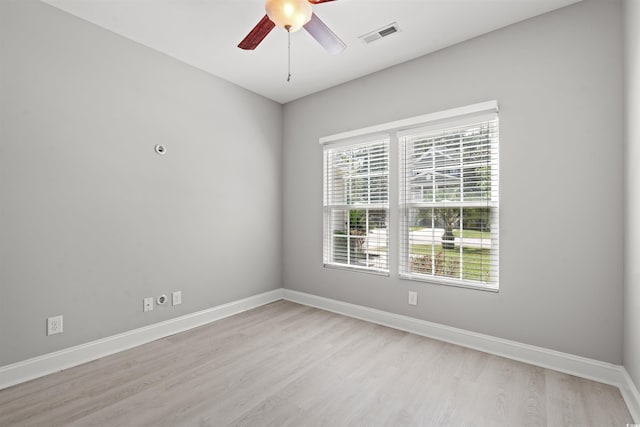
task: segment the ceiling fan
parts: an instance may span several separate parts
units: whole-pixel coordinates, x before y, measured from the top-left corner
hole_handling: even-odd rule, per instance
[[[266,0],[265,9],[267,13],[240,43],[237,47],[247,50],[254,50],[271,31],[276,26],[284,28],[289,34],[303,28],[327,51],[332,54],[341,53],[346,47],[345,43],[313,13],[311,5],[335,0]]]

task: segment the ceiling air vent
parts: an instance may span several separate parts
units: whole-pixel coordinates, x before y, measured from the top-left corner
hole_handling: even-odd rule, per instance
[[[371,43],[382,38],[398,32],[400,31],[398,24],[394,22],[384,27],[358,37],[362,41],[367,44]]]

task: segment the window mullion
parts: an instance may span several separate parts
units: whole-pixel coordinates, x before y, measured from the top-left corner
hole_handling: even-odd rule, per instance
[[[459,271],[459,279],[463,279],[464,262],[463,255],[464,255],[463,250],[463,224],[464,220],[463,215],[463,209],[464,208],[460,207],[459,234]]]
[[[464,242],[463,229],[464,220],[463,215],[463,210],[462,206],[460,207],[459,222],[459,279],[463,279],[464,264],[463,249]],[[463,151],[462,134],[459,134],[459,138],[458,142],[459,146],[459,168],[460,201],[464,203],[464,174],[465,170],[463,166],[464,163],[463,158]],[[455,243],[455,237],[454,240]]]

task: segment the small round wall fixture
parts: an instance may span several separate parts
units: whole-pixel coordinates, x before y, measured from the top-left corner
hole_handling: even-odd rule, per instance
[[[158,305],[162,305],[166,303],[167,301],[167,296],[164,294],[163,294],[157,297],[157,303]]]
[[[156,153],[160,155],[164,155],[166,152],[166,148],[164,145],[158,144],[159,145],[155,145],[154,149]]]

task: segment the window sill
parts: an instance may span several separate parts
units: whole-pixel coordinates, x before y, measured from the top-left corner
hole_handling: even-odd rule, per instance
[[[460,280],[430,277],[426,276],[411,274],[399,274],[400,279],[407,280],[424,282],[433,284],[437,285],[441,285],[457,287],[477,290],[498,293],[500,288],[496,286],[486,285],[478,285]]]
[[[322,265],[326,268],[351,271],[376,275],[383,276],[388,276],[390,275],[388,270],[383,270],[375,269],[364,267],[354,266],[339,264],[328,264],[326,263]]]

